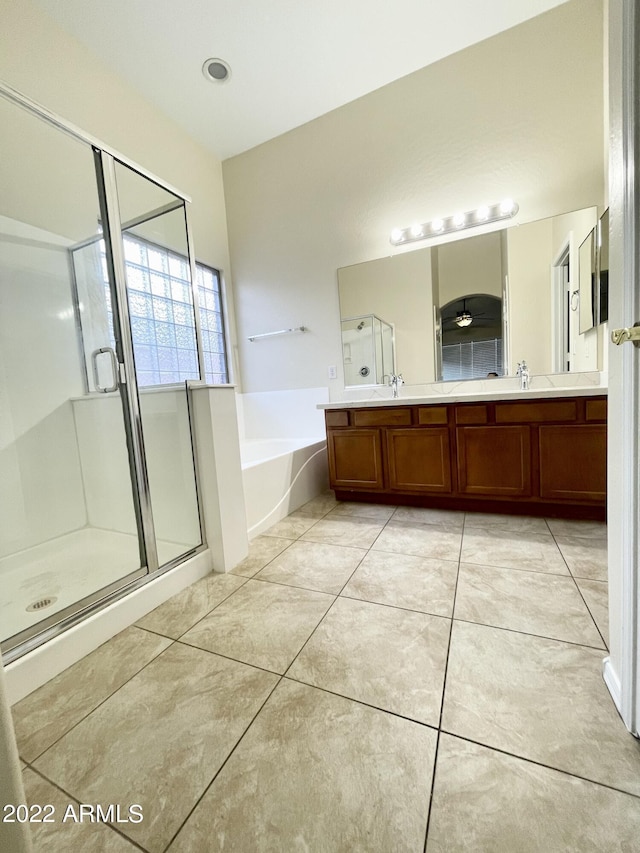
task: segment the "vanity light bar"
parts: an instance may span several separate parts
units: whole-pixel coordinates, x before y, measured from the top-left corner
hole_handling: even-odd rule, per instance
[[[426,223],[418,224],[402,229],[393,229],[390,239],[391,245],[400,245],[460,231],[465,229],[511,218],[517,214],[519,208],[516,202],[509,198],[495,204],[482,206],[475,210],[462,213],[457,213],[442,219],[438,218]]]

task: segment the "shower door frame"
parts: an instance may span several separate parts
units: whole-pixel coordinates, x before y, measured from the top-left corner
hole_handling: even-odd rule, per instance
[[[193,434],[188,385],[185,389],[189,414],[193,466],[200,538],[200,543],[160,566],[158,557],[138,392],[129,311],[122,235],[127,223],[121,222],[118,200],[115,167],[119,163],[172,194],[184,203],[186,240],[191,276],[191,287],[194,309],[195,332],[200,380],[191,380],[189,384],[202,384],[204,375],[204,365],[195,260],[188,210],[190,197],[92,136],[6,84],[0,80],[0,97],[22,108],[71,137],[92,147],[94,160],[97,192],[103,224],[103,236],[107,249],[108,277],[115,292],[114,330],[117,343],[117,383],[121,399],[140,555],[140,567],[8,639],[12,644],[2,641],[2,661],[6,665],[61,634],[65,631],[192,557],[207,549],[202,509],[195,438]],[[76,298],[74,277],[71,276],[72,295]]]

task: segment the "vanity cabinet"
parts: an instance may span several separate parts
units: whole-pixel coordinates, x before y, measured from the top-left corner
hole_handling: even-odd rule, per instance
[[[405,404],[326,410],[330,482],[339,500],[363,500],[433,507],[604,519],[606,492],[606,396],[543,399],[418,405]]]
[[[532,497],[532,475],[530,429],[525,425],[506,426],[493,425],[480,427],[468,426],[456,428],[457,450],[456,459],[459,493],[466,495],[485,495],[507,497]]]
[[[389,429],[385,431],[385,444],[389,490],[406,491],[413,493],[440,493],[451,494],[452,488],[450,461],[450,447],[448,429],[441,427],[416,429]]]
[[[330,479],[333,488],[340,488],[364,490],[382,490],[384,486],[382,455],[382,439],[380,431],[376,429],[356,429],[350,430],[328,430],[328,444]]]

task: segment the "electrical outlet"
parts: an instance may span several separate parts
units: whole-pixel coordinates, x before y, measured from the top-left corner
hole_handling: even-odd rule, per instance
[[[335,365],[333,365],[328,367],[328,378],[331,379],[336,379],[337,377],[337,369]]]

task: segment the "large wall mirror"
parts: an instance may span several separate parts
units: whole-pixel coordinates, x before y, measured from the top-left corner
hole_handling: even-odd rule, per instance
[[[513,374],[518,362],[525,359],[533,374],[598,370],[597,330],[580,328],[579,263],[580,248],[591,233],[598,235],[598,208],[592,207],[480,235],[471,236],[338,269],[338,280],[341,320],[375,315],[393,326],[396,367],[408,385]],[[352,360],[344,365],[345,386],[361,385],[349,378],[358,375],[357,352],[343,331],[343,355]],[[606,319],[605,308],[599,309],[599,321]]]

